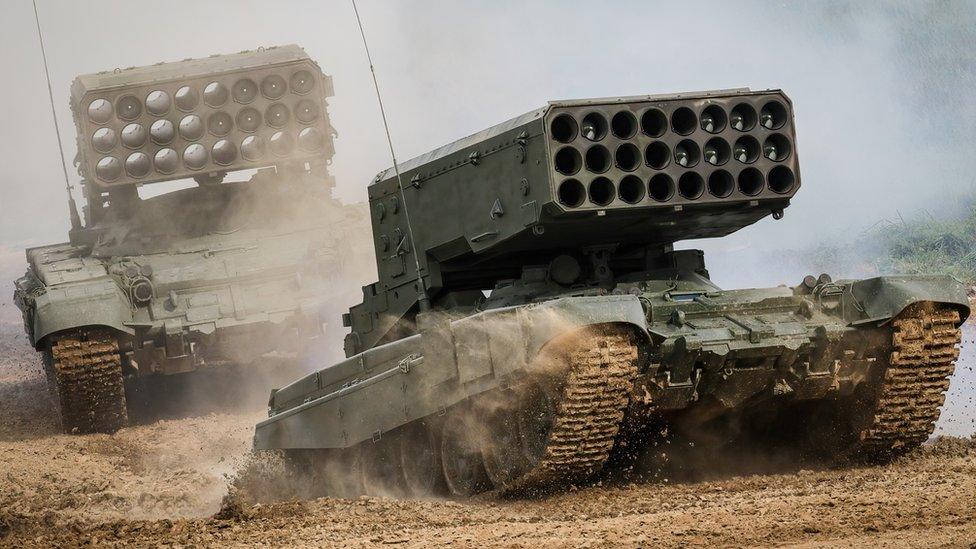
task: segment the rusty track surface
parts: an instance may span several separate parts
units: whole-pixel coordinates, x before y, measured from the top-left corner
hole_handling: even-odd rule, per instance
[[[860,433],[859,453],[880,457],[886,457],[903,453],[924,443],[932,433],[940,412],[959,351],[958,345],[961,341],[960,319],[959,312],[949,308],[929,305],[914,307],[893,321],[892,343],[893,347],[870,425]]]
[[[637,374],[637,349],[628,334],[605,332],[599,334],[589,334],[574,341],[568,354],[568,365],[565,381],[559,389],[560,397],[543,456],[532,468],[509,484],[495,489],[489,495],[507,495],[543,492],[583,481],[601,470],[609,455],[622,422],[632,384]]]
[[[110,333],[102,331],[75,332],[58,338],[51,347],[56,394],[64,430],[71,433],[114,432],[127,424],[127,416],[121,360],[117,341]]]

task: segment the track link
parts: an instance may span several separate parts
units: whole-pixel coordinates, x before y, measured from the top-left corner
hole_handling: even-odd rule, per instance
[[[51,347],[52,369],[56,396],[63,427],[66,432],[78,434],[98,432],[113,433],[127,424],[127,414],[121,360],[117,340],[108,331],[83,331],[60,336]]]
[[[558,388],[560,397],[556,405],[556,411],[542,457],[533,467],[513,481],[492,491],[489,495],[507,495],[542,492],[584,481],[601,470],[609,456],[622,423],[633,382],[637,375],[637,349],[628,333],[605,332],[586,334],[570,343],[566,355],[568,364],[562,386]]]
[[[960,318],[959,312],[944,306],[923,304],[912,307],[892,322],[892,350],[869,426],[861,431],[857,451],[861,454],[882,458],[900,454],[920,445],[932,434],[948,389],[955,362],[959,355],[958,345],[961,341]]]

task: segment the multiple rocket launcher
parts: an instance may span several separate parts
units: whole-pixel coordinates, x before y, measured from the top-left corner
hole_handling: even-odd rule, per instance
[[[689,238],[724,236],[770,214],[780,215],[800,186],[792,105],[783,92],[737,90],[674,95],[557,102],[402,163],[399,167],[402,196],[394,169],[380,173],[369,189],[378,259],[410,252],[401,243],[412,233],[424,264],[429,258],[443,265],[473,254],[499,254],[565,246],[568,238],[577,245],[616,243],[665,244]],[[602,230],[594,231],[590,216],[603,216]],[[410,227],[399,211],[409,211]]]
[[[792,103],[781,90],[758,91],[738,90],[556,102],[439,148],[379,174],[368,190],[379,281],[364,288],[364,303],[353,307],[344,320],[354,330],[347,342],[347,353],[358,352],[381,340],[396,320],[408,315],[422,299],[434,301],[446,292],[491,289],[501,280],[519,278],[525,265],[544,265],[560,254],[583,256],[596,247],[618,256],[641,249],[664,248],[679,240],[725,236],[770,215],[779,218],[800,186]]]
[[[78,132],[77,139],[82,176],[102,189],[134,184],[142,184],[261,167],[328,160],[332,155],[333,133],[326,110],[326,98],[332,95],[331,78],[325,75],[299,46],[290,45],[237,53],[78,76],[71,86],[71,106]]]

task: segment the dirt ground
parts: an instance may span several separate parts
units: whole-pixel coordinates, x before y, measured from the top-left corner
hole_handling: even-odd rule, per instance
[[[275,501],[251,487],[246,497],[224,500],[233,477],[247,465],[253,423],[264,415],[265,389],[277,380],[268,377],[219,406],[210,406],[214,387],[240,386],[237,372],[206,380],[209,388],[179,397],[193,412],[186,418],[143,421],[114,435],[70,436],[58,434],[56,417],[51,414],[40,364],[16,324],[0,324],[0,545],[23,546],[137,545],[336,546],[353,547],[378,545],[555,547],[606,546],[797,546],[976,547],[976,438],[972,438],[973,330],[967,331],[965,353],[940,430],[966,437],[944,438],[888,466],[841,470],[807,469],[792,463],[755,463],[748,473],[704,476],[680,480],[661,478],[607,482],[543,500],[460,503],[449,501],[397,501],[380,498],[295,500]],[[713,460],[748,460],[752,457],[715,455]]]

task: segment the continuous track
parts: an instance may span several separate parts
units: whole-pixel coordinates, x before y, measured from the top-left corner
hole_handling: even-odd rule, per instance
[[[55,391],[64,430],[71,433],[114,432],[127,424],[127,415],[121,359],[117,341],[110,333],[103,331],[71,332],[59,337],[51,347],[52,369]]]
[[[960,318],[958,311],[942,306],[922,304],[914,306],[892,322],[892,350],[869,426],[861,431],[857,452],[873,457],[883,458],[903,453],[920,445],[932,434],[948,389],[955,362],[959,355],[958,345],[961,341]]]
[[[492,495],[545,491],[583,481],[601,470],[609,456],[622,422],[632,384],[637,374],[637,350],[628,333],[601,332],[587,335],[573,341],[565,354],[567,360],[564,381],[555,388],[560,396],[555,405],[555,415],[541,457],[530,469],[504,486],[496,487]]]

